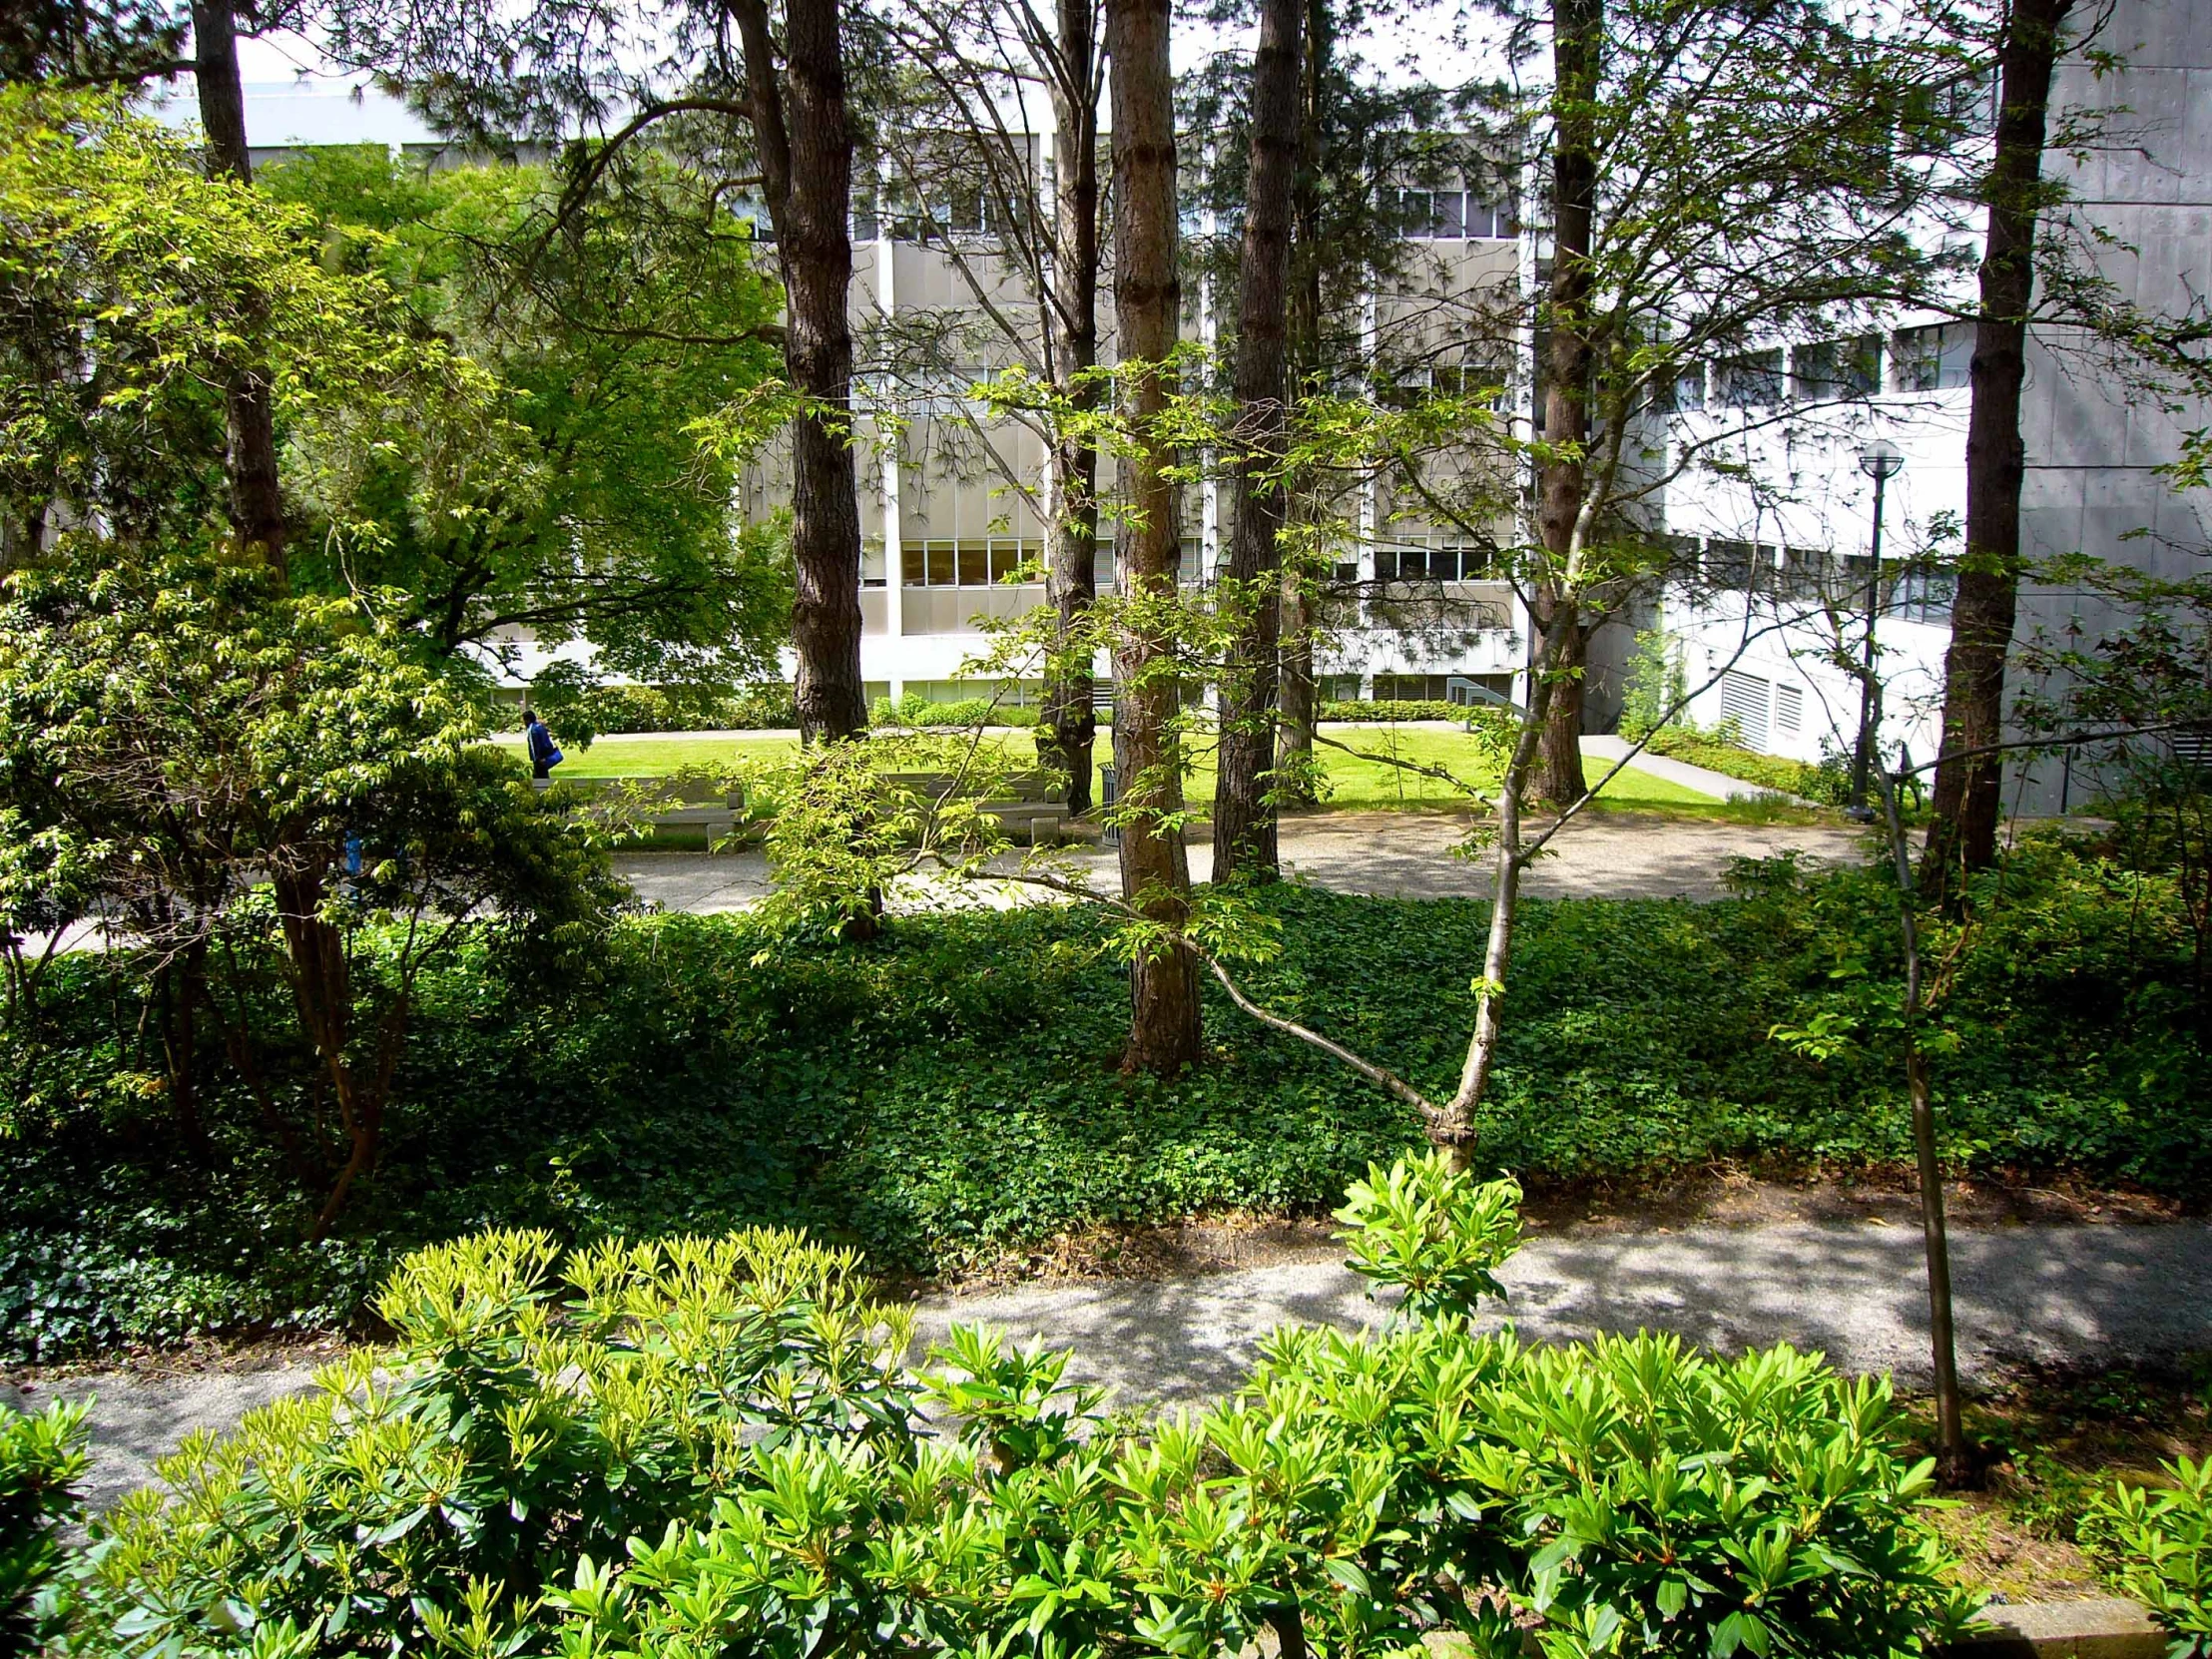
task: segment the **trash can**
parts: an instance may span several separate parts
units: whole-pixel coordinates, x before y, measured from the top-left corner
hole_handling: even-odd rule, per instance
[[[1118,802],[1118,780],[1116,768],[1111,762],[1100,766],[1099,806],[1103,816]],[[1102,838],[1106,845],[1119,845],[1121,837],[1119,827],[1109,817],[1103,830]]]

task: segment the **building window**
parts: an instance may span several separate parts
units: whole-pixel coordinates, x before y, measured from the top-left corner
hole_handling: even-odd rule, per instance
[[[1880,388],[1881,344],[1879,337],[1871,334],[1839,340],[1813,342],[1798,346],[1792,353],[1793,393],[1802,400],[1824,401],[1873,395]]]
[[[1778,348],[1743,355],[1723,362],[1718,368],[1718,393],[1721,406],[1736,408],[1772,407],[1783,402],[1783,351]]]
[[[1709,586],[1722,592],[1749,592],[1753,568],[1754,548],[1751,542],[1713,538],[1708,542],[1701,569]]]
[[[1963,387],[1969,383],[1973,341],[1973,326],[1960,321],[1940,325],[1900,330],[1896,337],[1895,375],[1897,392],[1920,393]]]
[[[1021,566],[1041,559],[1041,543],[994,537],[971,541],[912,539],[902,542],[903,585],[910,587],[986,587],[1009,579]]]
[[[1518,234],[1511,210],[1490,203],[1477,193],[1458,188],[1406,189],[1399,193],[1398,204],[1404,236],[1411,240],[1451,241],[1466,240],[1511,240]]]
[[[1448,543],[1438,546],[1405,545],[1379,547],[1376,553],[1377,579],[1388,581],[1472,582],[1494,580],[1494,549],[1462,543]]]
[[[1937,626],[1947,626],[1950,621],[1956,586],[1955,572],[1925,566],[1911,566],[1897,572],[1890,580],[1889,610],[1904,620]]]

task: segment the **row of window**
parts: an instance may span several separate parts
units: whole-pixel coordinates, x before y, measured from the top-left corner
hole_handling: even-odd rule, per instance
[[[1773,544],[1716,539],[1707,541],[1697,564],[1702,584],[1715,591],[1766,595],[1801,603],[1830,602],[1851,609],[1863,603],[1872,570],[1872,560],[1864,554],[1837,555],[1823,550],[1780,548]],[[1884,614],[1915,622],[1948,623],[1956,585],[1955,573],[1922,564],[1886,563],[1878,605]]]
[[[1974,340],[1971,324],[1953,322],[1897,331],[1891,338],[1887,378],[1884,373],[1882,336],[1870,334],[1755,352],[1684,370],[1665,400],[1673,410],[1774,407],[1790,398],[1819,402],[1873,394],[1883,389],[1909,395],[1967,386]]]
[[[1447,544],[1433,547],[1407,546],[1378,548],[1375,556],[1377,578],[1382,581],[1411,581],[1470,582],[1496,579],[1495,552],[1491,547],[1464,544]]]
[[[1413,240],[1450,241],[1469,240],[1513,240],[1519,233],[1511,208],[1496,205],[1475,192],[1459,188],[1402,190],[1397,200],[1404,237]]]

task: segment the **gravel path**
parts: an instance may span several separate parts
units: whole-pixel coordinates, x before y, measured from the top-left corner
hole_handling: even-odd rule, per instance
[[[1828,825],[1757,826],[1695,820],[1679,821],[1640,816],[1575,819],[1524,878],[1525,890],[1537,897],[1718,897],[1732,857],[1768,857],[1795,847],[1815,867],[1864,858],[1861,831]],[[1290,873],[1332,890],[1398,898],[1485,896],[1491,887],[1491,863],[1454,855],[1465,826],[1444,814],[1344,813],[1287,819],[1281,832],[1282,859]],[[730,853],[642,852],[619,855],[614,866],[644,899],[670,910],[712,913],[747,908],[770,890],[766,858],[759,850]],[[1117,877],[1114,850],[1090,846],[1073,854],[1096,882],[1109,888]],[[1211,876],[1211,846],[1201,841],[1189,850],[1194,880]],[[991,901],[1012,903],[1017,895],[1001,890]]]
[[[1730,1353],[1782,1340],[1821,1350],[1851,1372],[1893,1369],[1908,1384],[1926,1379],[1925,1302],[1918,1230],[1892,1223],[1795,1221],[1751,1227],[1564,1228],[1534,1236],[1502,1274],[1512,1296],[1507,1314],[1526,1339],[1555,1341],[1654,1327]],[[2212,1349],[2212,1225],[2189,1223],[1964,1228],[1952,1235],[1961,1369],[1968,1381],[1991,1379],[2016,1362],[2084,1364]],[[1261,1338],[1287,1320],[1357,1327],[1379,1316],[1334,1251],[1317,1248],[1257,1267],[1172,1280],[1055,1282],[930,1299],[920,1306],[923,1337],[938,1337],[951,1322],[986,1324],[1078,1350],[1077,1374],[1112,1385],[1125,1401],[1192,1401],[1235,1385]],[[53,1395],[97,1395],[92,1502],[102,1507],[152,1476],[151,1462],[197,1427],[223,1428],[252,1406],[310,1383],[311,1367],[277,1364],[240,1373],[91,1376],[24,1388],[0,1385],[0,1401],[33,1408]]]

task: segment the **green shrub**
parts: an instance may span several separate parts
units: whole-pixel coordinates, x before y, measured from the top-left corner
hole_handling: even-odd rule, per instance
[[[59,1629],[51,1588],[64,1562],[57,1534],[77,1518],[80,1503],[73,1489],[87,1468],[85,1406],[56,1402],[37,1415],[25,1415],[0,1405],[0,1659],[34,1652]]]
[[[1318,705],[1317,720],[1340,722],[1396,722],[1435,721],[1464,722],[1475,711],[1469,707],[1446,702],[1410,700],[1324,700]]]
[[[1848,801],[1850,782],[1848,758],[1830,753],[1818,765],[1755,753],[1721,736],[1680,727],[1669,727],[1652,734],[1647,748],[1650,753],[1705,768],[1773,792],[1794,796],[1818,805],[1836,806]]]
[[[1619,735],[1632,742],[1642,739],[1659,727],[1676,723],[1687,696],[1687,678],[1675,637],[1659,629],[1638,631],[1626,675],[1618,724]]]
[[[2173,1637],[2173,1654],[2202,1655],[2212,1650],[2212,1461],[2197,1463],[2185,1457],[2162,1466],[2172,1485],[2161,1489],[2123,1482],[2096,1496],[2079,1523],[2078,1537],[2118,1589],[2142,1603]]]
[[[1654,1336],[1537,1352],[1447,1316],[1368,1337],[1286,1327],[1236,1395],[1201,1412],[1143,1424],[1099,1417],[1097,1391],[1066,1384],[1068,1358],[958,1327],[920,1372],[900,1365],[909,1327],[868,1299],[848,1260],[783,1234],[582,1252],[555,1295],[543,1238],[495,1235],[410,1261],[381,1300],[400,1347],[325,1374],[320,1394],[259,1411],[232,1440],[200,1437],[162,1467],[175,1495],[139,1494],[96,1530],[73,1607],[78,1652],[158,1655],[392,1653],[853,1659],[880,1654],[1200,1656],[1245,1650],[1270,1625],[1332,1655],[1397,1654],[1433,1631],[1459,1631],[1487,1659],[1519,1655],[1524,1627],[1559,1658],[1606,1653],[1900,1655],[1962,1627],[1966,1609],[1918,1510],[1930,1495],[1929,1465],[1906,1466],[1886,1383],[1851,1383],[1789,1348],[1721,1364]],[[1431,1285],[1510,1248],[1513,1195],[1427,1165],[1372,1174],[1371,1191],[1421,1195],[1432,1211],[1418,1233],[1363,1240],[1384,1215],[1354,1224],[1355,1249]]]
[[[584,1248],[552,1272],[558,1251],[543,1233],[489,1233],[409,1258],[376,1301],[397,1342],[389,1354],[362,1352],[319,1375],[317,1391],[256,1410],[234,1436],[197,1435],[158,1467],[170,1490],[142,1489],[99,1522],[72,1612],[87,1649],[145,1654],[251,1651],[427,1652],[449,1648],[479,1615],[526,1618],[549,1574],[569,1571],[582,1554],[616,1555],[628,1539],[704,1518],[717,1494],[750,1477],[757,1451],[801,1439],[828,1451],[912,1438],[915,1401],[895,1371],[910,1339],[910,1313],[874,1306],[849,1254],[823,1249],[789,1233],[751,1232],[726,1238]]]
[[[797,726],[793,687],[777,684],[745,687],[733,695],[705,688],[661,688],[637,685],[574,686],[567,678],[544,678],[532,689],[532,701],[563,743],[582,748],[598,736],[736,730],[779,730]]]
[[[916,728],[1030,727],[1036,725],[1037,711],[979,697],[937,703],[911,691],[895,701],[887,697],[878,697],[871,706],[870,721],[875,726]]]

